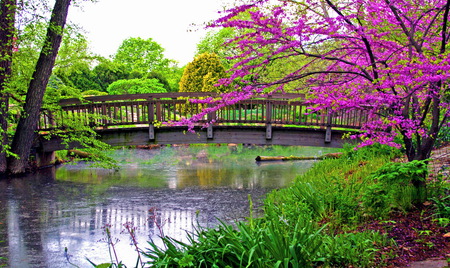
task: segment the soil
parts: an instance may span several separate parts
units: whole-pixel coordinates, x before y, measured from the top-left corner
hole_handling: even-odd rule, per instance
[[[409,266],[415,262],[427,260],[446,260],[450,258],[450,237],[445,237],[450,235],[450,225],[446,227],[440,226],[433,216],[434,210],[432,204],[426,204],[429,206],[424,206],[406,214],[399,213],[392,216],[390,220],[379,221],[375,221],[366,225],[363,229],[377,230],[391,238],[395,241],[395,245],[381,249],[378,253],[378,266],[395,267],[404,267]],[[429,267],[433,267],[431,263]]]
[[[396,267],[425,267],[429,268],[448,267],[450,259],[450,222],[445,226],[439,224],[435,216],[435,205],[431,202],[427,202],[407,213],[396,213],[392,215],[389,220],[379,221],[375,221],[362,227],[364,229],[377,230],[386,234],[395,241],[395,245],[381,249],[378,253],[378,257],[377,266]],[[430,175],[429,179],[432,180],[438,178],[435,171],[439,171],[444,180],[450,180],[448,174],[450,163],[450,145],[446,145],[433,152],[432,157]]]

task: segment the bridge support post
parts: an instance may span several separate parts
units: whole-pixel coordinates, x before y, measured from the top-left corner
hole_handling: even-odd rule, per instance
[[[266,104],[266,140],[271,140],[272,138],[272,117],[273,103],[270,101],[272,100],[268,100]],[[271,96],[268,97],[271,98]]]
[[[327,117],[326,131],[325,136],[325,143],[330,143],[331,141],[331,130],[332,118],[332,114],[329,109],[327,115]]]
[[[272,138],[272,126],[269,122],[269,124],[266,124],[266,140],[271,140]]]
[[[36,164],[38,168],[53,165],[55,164],[55,159],[56,159],[55,155],[55,151],[51,152],[37,152],[36,155]]]
[[[149,130],[149,139],[150,141],[154,141],[155,139],[154,119],[154,106],[153,102],[150,102],[148,105],[148,112]]]
[[[213,127],[213,123],[216,118],[216,114],[215,112],[211,112],[207,114],[208,125],[207,130],[207,137],[208,139],[212,139],[214,138]]]

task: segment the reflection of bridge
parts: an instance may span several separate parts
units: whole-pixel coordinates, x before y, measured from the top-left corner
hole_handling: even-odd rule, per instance
[[[367,114],[363,111],[351,111],[339,114],[322,111],[312,112],[304,102],[304,95],[296,94],[278,94],[263,98],[259,97],[243,101],[208,114],[201,119],[195,129],[196,133],[186,132],[186,127],[172,126],[159,126],[161,122],[177,121],[182,118],[187,118],[199,112],[206,104],[189,103],[188,99],[209,97],[211,93],[164,93],[160,94],[116,95],[110,96],[88,97],[82,102],[77,99],[70,99],[61,101],[61,110],[54,115],[44,111],[41,117],[40,126],[40,131],[46,131],[54,129],[70,130],[70,124],[93,126],[103,141],[114,146],[160,144],[221,143],[241,143],[275,145],[296,145],[334,147],[339,147],[343,144],[342,135],[349,130],[358,130],[367,119]],[[56,137],[50,140],[42,139],[39,146],[39,151],[46,153],[66,149]],[[200,126],[211,121],[215,122],[206,128]]]

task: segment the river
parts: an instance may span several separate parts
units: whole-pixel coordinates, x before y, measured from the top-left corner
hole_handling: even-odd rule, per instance
[[[220,219],[229,223],[247,218],[249,214],[249,195],[257,206],[265,194],[271,190],[288,186],[297,175],[306,171],[315,161],[268,162],[258,165],[254,159],[257,155],[275,156],[280,155],[315,156],[336,151],[336,149],[305,147],[247,147],[239,146],[170,146],[151,150],[137,149],[120,149],[110,153],[122,168],[118,171],[96,168],[83,163],[39,170],[37,173],[20,178],[4,178],[0,180],[0,264],[9,267],[72,267],[69,261],[80,267],[92,267],[86,258],[97,264],[111,261],[105,230],[109,230],[119,259],[130,267],[134,267],[137,256],[125,227],[132,225],[139,247],[145,250],[149,239],[160,245],[160,236],[164,235],[185,241],[186,232],[191,232],[199,226],[206,227],[215,227]]]

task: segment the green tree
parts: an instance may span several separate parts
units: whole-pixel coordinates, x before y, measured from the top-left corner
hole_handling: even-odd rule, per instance
[[[72,65],[66,68],[59,68],[55,69],[55,73],[67,86],[71,86],[77,88],[81,90],[81,92],[89,90],[94,90],[101,91],[102,89],[97,80],[94,72],[90,68],[87,62],[81,62]]]
[[[90,52],[86,38],[80,33],[76,27],[67,27],[64,31],[64,36],[55,63],[53,72],[68,86],[77,87],[81,84],[81,89],[85,90],[93,88],[98,88],[95,77],[90,70],[90,68],[98,58]],[[41,22],[30,24],[25,26],[18,36],[17,44],[18,48],[14,54],[13,63],[13,74],[9,82],[9,86],[14,97],[20,103],[24,101],[24,97],[34,71],[39,55],[39,49],[43,46],[47,24]]]
[[[129,73],[127,70],[126,66],[120,63],[114,62],[107,59],[102,59],[100,63],[94,67],[93,71],[96,80],[102,89],[102,91],[106,92],[109,85],[114,82],[118,80],[129,79]]]
[[[130,94],[158,93],[165,93],[168,91],[164,88],[163,84],[159,83],[159,79],[129,79],[127,80],[120,80],[116,81],[109,85],[107,90],[109,94],[113,95]]]
[[[224,92],[228,89],[224,86],[216,87],[213,85],[217,84],[219,79],[226,77],[226,72],[224,67],[220,61],[219,57],[213,53],[204,53],[199,55],[191,62],[187,65],[183,73],[180,83],[180,92]]]
[[[217,55],[226,69],[230,68],[234,61],[227,59],[235,55],[234,50],[226,46],[226,42],[236,36],[234,29],[230,28],[223,28],[218,31],[213,30],[208,32],[200,41],[197,45],[196,55],[200,55],[204,53],[213,53]]]
[[[161,45],[151,39],[144,39],[137,37],[139,38],[130,38],[123,41],[113,58],[113,62],[122,64],[129,70],[135,71],[139,71],[143,73],[148,73],[154,71],[161,72],[167,69],[169,65],[169,60],[165,58],[163,54],[164,50]]]
[[[157,79],[159,83],[163,85],[167,92],[172,92],[171,86],[170,85],[168,81],[164,75],[160,73],[155,72],[151,72],[145,77],[148,79]]]
[[[183,74],[184,68],[181,68],[177,66],[178,65],[173,62],[172,62],[169,67],[166,71],[162,72],[162,74],[167,80],[170,86],[171,92],[178,92],[179,90],[180,85],[179,85],[181,78]]]

